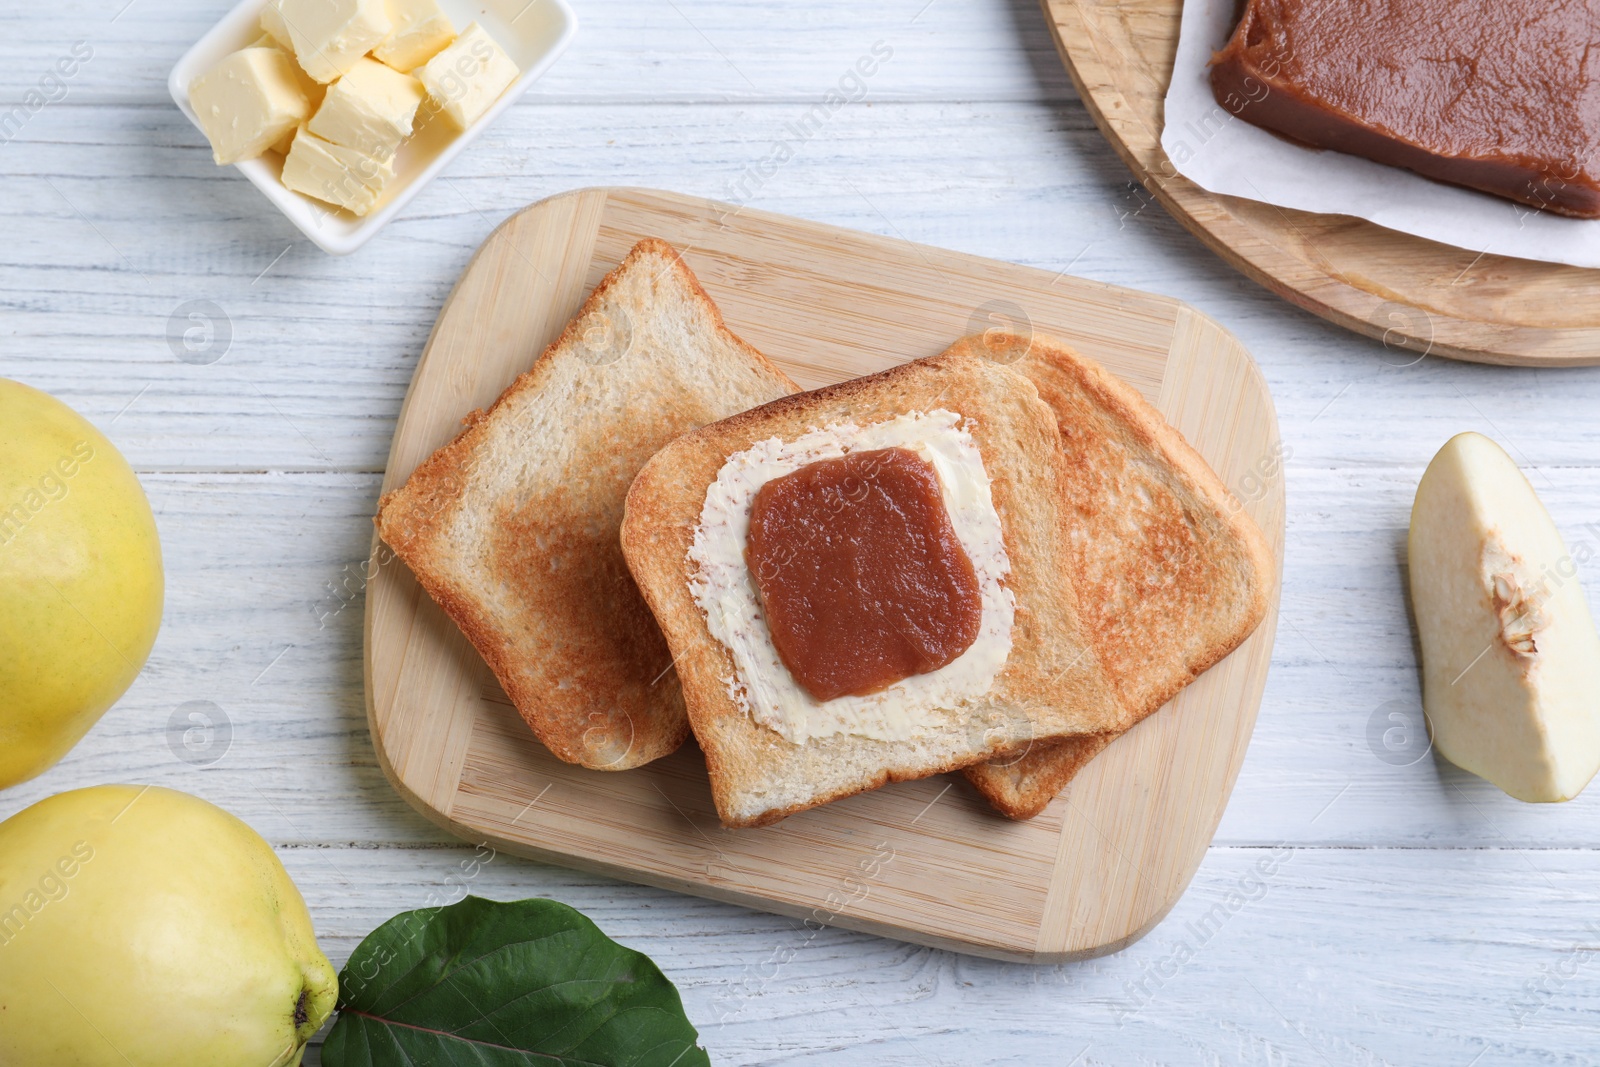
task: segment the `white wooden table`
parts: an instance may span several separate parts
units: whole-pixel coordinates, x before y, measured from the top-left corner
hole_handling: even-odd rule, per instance
[[[1475,428],[1496,437],[1528,470],[1584,565],[1591,604],[1600,599],[1600,371],[1514,371],[1414,359],[1299,312],[1231,272],[1136,189],[1079,106],[1032,0],[577,1],[582,32],[566,58],[365,251],[341,261],[317,252],[232,171],[221,171],[164,91],[166,70],[224,12],[226,0],[57,0],[0,8],[0,114],[19,102],[79,40],[94,58],[0,148],[0,373],[51,391],[102,427],[141,472],[161,525],[169,577],[165,626],[144,676],[63,764],[0,797],[0,817],[59,790],[109,781],[151,782],[191,791],[238,813],[272,841],[307,897],[325,950],[340,963],[364,934],[394,912],[459,897],[548,895],[582,908],[613,936],[652,955],[676,981],[716,1063],[1025,1064],[1584,1064],[1600,1057],[1600,785],[1566,806],[1525,806],[1430,756],[1394,755],[1368,738],[1419,696],[1402,549],[1412,493],[1425,462],[1452,433]],[[1272,385],[1288,449],[1289,540],[1276,658],[1253,744],[1212,850],[1184,900],[1147,939],[1110,958],[1050,968],[997,964],[837,930],[812,936],[796,922],[500,856],[470,880],[459,866],[474,853],[406,808],[377,770],[362,715],[361,576],[381,469],[403,393],[441,301],[477,244],[512,210],[557,191],[592,184],[655,185],[1170,294],[1216,317],[1250,346]],[[865,89],[759,186],[740,176],[877,41],[894,52]],[[195,301],[213,301],[225,315],[211,350],[180,361],[168,339]],[[232,732],[197,759],[168,725],[199,709],[225,716]]]

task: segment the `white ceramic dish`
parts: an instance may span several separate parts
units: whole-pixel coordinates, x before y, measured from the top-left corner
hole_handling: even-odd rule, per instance
[[[273,153],[234,165],[254,184],[313,242],[332,255],[346,255],[360,248],[402,210],[417,193],[540,77],[568,46],[577,29],[576,16],[565,0],[438,0],[458,30],[477,20],[516,62],[522,74],[471,128],[459,132],[440,114],[423,123],[395,158],[396,176],[377,207],[363,218],[288,190],[280,181],[281,158]],[[180,109],[199,128],[187,91],[196,78],[229,54],[260,37],[259,16],[267,0],[243,0],[177,62],[169,77],[169,92]]]

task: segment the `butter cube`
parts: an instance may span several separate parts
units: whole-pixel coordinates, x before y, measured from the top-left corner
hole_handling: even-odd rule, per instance
[[[443,111],[464,130],[478,120],[519,76],[520,71],[505,52],[475,21],[465,29],[455,41],[413,72],[426,89],[436,108]]]
[[[279,0],[269,0],[262,12],[259,24],[262,31],[275,45],[293,56],[293,43],[279,6]]]
[[[294,60],[292,50],[287,46],[282,44],[271,34],[264,31],[249,47],[256,48],[271,48],[283,51],[290,60],[301,88],[307,98],[311,113],[315,114],[325,95],[325,87],[310,77]],[[296,129],[290,129],[281,140],[279,146],[274,146],[281,152],[287,152],[289,143],[294,135]]]
[[[316,88],[318,100],[321,95],[319,86],[300,70],[296,64],[295,68],[303,90],[307,92],[308,100],[314,114],[318,101],[311,99],[311,89]],[[299,128],[296,126],[286,131],[268,150],[286,155]],[[281,50],[277,41],[271,34],[264,32],[248,47],[255,48],[268,48]]]
[[[290,37],[293,52],[303,69],[317,81],[326,84],[347,73],[368,52],[388,36],[392,28],[386,0],[272,0]]]
[[[190,103],[211,144],[216,164],[226,165],[259,156],[310,115],[310,103],[301,86],[293,61],[279,49],[248,47],[225,57],[218,65],[195,80],[190,87]]]
[[[330,143],[302,129],[295,138],[284,164],[281,179],[288,188],[319,200],[346,208],[358,216],[365,216],[375,206],[385,185],[395,176],[391,161],[375,159],[356,150]]]
[[[312,134],[340,146],[356,149],[367,155],[386,160],[392,158],[403,141],[411,135],[415,113],[425,97],[424,91],[417,79],[369,58],[362,58],[351,71],[328,87],[324,101],[307,126]]]
[[[400,72],[409,72],[430,59],[455,39],[456,31],[450,20],[441,10],[435,0],[388,0],[393,28],[389,36],[373,52],[374,57]]]

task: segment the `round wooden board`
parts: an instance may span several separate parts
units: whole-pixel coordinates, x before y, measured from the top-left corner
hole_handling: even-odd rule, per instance
[[[1395,232],[1352,217],[1307,213],[1210,193],[1178,175],[1160,146],[1164,101],[1177,46],[1182,0],[1041,0],[1058,48],[1082,98],[1103,133],[1138,178],[1181,223],[1237,269],[1289,301],[1349,329],[1411,351],[1478,362],[1535,367],[1600,364],[1600,271],[1476,253]]]
[[[700,753],[692,746],[639,769],[608,774],[562,763],[536,742],[476,653],[402,566],[375,542],[366,609],[365,664],[369,722],[380,763],[398,791],[427,816],[464,838],[540,859],[813,920],[994,958],[1049,962],[1104,953],[1127,945],[1159,922],[1183,892],[1209,845],[1246,751],[1271,658],[1277,608],[1241,648],[1100,754],[1043,814],[1027,822],[1005,821],[954,775],[901,783],[796,815],[770,828],[730,831],[719,827]],[[936,353],[961,336],[999,323],[1061,336],[1139,388],[1215,467],[1282,556],[1284,508],[1277,421],[1264,380],[1244,348],[1216,323],[1172,299],[718,203],[648,190],[592,189],[550,198],[510,218],[482,246],[442,310],[404,404],[383,483],[387,492],[458,431],[462,417],[491,403],[554,339],[594,285],[645,235],[675,244],[736,331],[809,388]]]

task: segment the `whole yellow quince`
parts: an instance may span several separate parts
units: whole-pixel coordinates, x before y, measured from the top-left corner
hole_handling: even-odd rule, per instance
[[[0,823],[0,1063],[10,1067],[286,1067],[299,1064],[305,1044],[331,1013],[337,996],[336,972],[318,948],[304,901],[268,844],[240,820],[201,799],[159,787],[103,786],[58,794]]]
[[[82,417],[46,393],[0,378],[0,602],[0,789],[42,773],[68,752],[129,687],[148,657],[161,621],[164,586],[159,540],[151,508],[133,471],[112,444]]]

